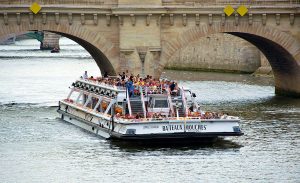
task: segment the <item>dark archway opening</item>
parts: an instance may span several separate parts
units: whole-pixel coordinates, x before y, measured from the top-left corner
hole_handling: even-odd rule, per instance
[[[106,57],[104,53],[95,46],[87,41],[78,37],[66,33],[53,31],[47,30],[28,30],[27,32],[38,32],[45,31],[54,33],[70,39],[74,41],[80,45],[86,50],[88,51],[95,61],[98,66],[100,71],[102,75],[106,72],[108,72],[109,75],[115,76],[116,74],[116,72],[110,60]],[[26,34],[26,32],[22,32],[23,33],[18,33],[16,34],[12,33],[11,35],[7,35],[7,38],[11,37],[15,35],[19,35]]]
[[[246,40],[256,46],[265,55],[273,69],[274,73],[286,73],[295,74],[293,68],[296,68],[297,66],[295,59],[291,56],[291,54],[286,51],[283,47],[276,43],[272,41],[256,35],[245,33],[234,32],[232,33],[227,33],[233,35],[234,35]]]
[[[278,44],[268,39],[255,35],[247,33],[233,32],[227,33],[233,35],[234,35],[246,40],[254,45],[265,55],[269,62],[272,68],[274,74],[275,80],[275,90],[276,94],[295,96],[299,96],[296,85],[297,81],[300,81],[300,70],[299,66],[297,62],[289,52],[284,48]]]
[[[200,31],[198,35],[193,37],[187,35],[185,39],[178,38],[165,45],[167,48],[166,50],[170,49],[171,54],[167,52],[163,57],[168,65],[172,58],[176,58],[177,60],[182,60],[183,62],[176,61],[174,65],[175,70],[198,70],[222,72],[233,71],[241,72],[245,68],[252,68],[249,73],[255,72],[258,68],[253,71],[254,68],[246,66],[249,64],[247,56],[252,55],[251,51],[245,53],[246,58],[242,57],[241,61],[238,59],[231,59],[232,54],[235,47],[231,44],[233,46],[223,45],[219,46],[215,41],[213,46],[209,46],[208,49],[201,47],[197,47],[197,42],[202,38],[201,42],[205,45],[210,43],[210,41],[202,41],[206,38],[210,38],[210,35],[216,33],[222,33],[240,38],[252,44],[253,48],[257,48],[265,56],[271,67],[274,75],[275,87],[275,94],[300,97],[300,64],[291,51],[295,51],[298,49],[296,44],[288,45],[286,46],[295,46],[290,48],[286,48],[284,40],[275,42],[272,38],[265,37],[262,35],[253,34],[246,32],[213,32],[208,34]],[[220,53],[228,56],[225,61],[222,57],[218,57],[217,50],[223,50]],[[198,52],[208,56],[207,60],[201,56],[199,57]],[[183,50],[183,54],[179,54],[179,59],[178,59],[178,55],[173,54],[178,52],[178,50]],[[179,42],[182,46],[177,46],[177,49],[169,45],[175,45]],[[191,53],[192,57],[186,56],[182,57],[181,55],[188,54],[186,53]],[[231,67],[226,63],[237,63]],[[167,70],[169,68],[173,69],[171,64],[166,66]],[[247,47],[240,47],[238,52],[242,53],[240,50],[245,48],[248,49]],[[190,40],[188,46],[183,40]],[[228,40],[222,38],[223,42]],[[261,59],[259,55],[260,64],[261,65]],[[244,56],[243,53],[239,56]],[[191,63],[193,67],[189,66]],[[194,44],[191,47],[190,44]],[[185,49],[187,48],[193,48],[191,49]],[[199,48],[203,48],[200,51]],[[202,64],[199,66],[196,64]]]
[[[78,37],[68,34],[60,32],[45,30],[39,30],[42,31],[46,31],[50,32],[55,33],[68,38],[74,41],[80,45],[87,51],[88,51],[95,61],[98,66],[100,71],[102,75],[106,72],[108,72],[109,75],[116,75],[116,72],[114,68],[109,60],[104,54],[104,53],[95,46],[88,42]],[[29,30],[32,31],[37,31],[35,30]]]
[[[106,72],[108,72],[109,75],[116,75],[116,73],[111,63],[105,55],[96,47],[90,43],[82,39],[72,35],[64,33],[52,31],[48,31],[54,33],[55,33],[68,38],[76,42],[88,51],[93,58],[96,62],[99,68],[102,75]]]

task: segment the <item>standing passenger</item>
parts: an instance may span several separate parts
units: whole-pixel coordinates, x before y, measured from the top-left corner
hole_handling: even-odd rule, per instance
[[[126,86],[129,94],[129,97],[133,97],[134,95],[134,86],[132,80],[131,79],[127,82]]]
[[[88,79],[88,75],[86,70],[83,75],[83,79]]]
[[[169,86],[172,93],[173,90],[175,90],[176,85],[174,81],[173,81],[171,85]]]
[[[105,72],[104,74],[104,78],[108,78],[108,72]]]

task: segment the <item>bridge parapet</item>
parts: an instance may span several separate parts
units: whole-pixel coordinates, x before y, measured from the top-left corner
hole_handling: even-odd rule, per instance
[[[159,6],[157,5],[166,6],[203,6],[236,5],[260,6],[274,6],[291,5],[295,5],[300,4],[300,0],[250,0],[252,1],[246,0],[243,1],[239,0],[192,0],[188,1],[184,0],[149,0],[145,1],[135,0],[41,0],[37,1],[29,0],[1,0],[1,5],[30,5],[34,2],[38,2],[41,5],[76,5],[85,6],[94,5],[103,6],[105,5],[115,7],[119,5],[128,5],[132,6],[141,5],[145,6],[146,5],[152,5]]]
[[[246,0],[243,1],[239,0],[196,0],[192,1],[180,0],[162,0],[162,5],[178,5],[193,6],[197,6],[216,5],[255,5],[262,6],[271,5],[276,6],[292,4],[300,4],[300,1],[298,0],[250,0],[252,1]]]
[[[34,2],[36,2],[41,5],[82,5],[80,6],[89,5],[104,5],[117,6],[118,2],[118,0],[41,0],[37,1],[29,0],[1,0],[1,3],[7,5],[30,5]]]

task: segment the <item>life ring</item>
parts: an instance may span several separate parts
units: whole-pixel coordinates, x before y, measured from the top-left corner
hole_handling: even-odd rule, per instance
[[[116,105],[115,110],[116,115],[117,113],[122,114],[122,108],[118,106],[117,107]]]
[[[107,108],[107,103],[106,102],[102,102],[101,105],[101,106],[105,111]]]
[[[198,112],[194,112],[193,115],[193,117],[197,117],[200,116],[200,113]]]

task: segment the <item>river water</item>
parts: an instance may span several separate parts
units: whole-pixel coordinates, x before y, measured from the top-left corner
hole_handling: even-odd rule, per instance
[[[168,144],[160,146],[151,146],[120,144],[102,139],[58,119],[55,106],[59,100],[67,96],[68,88],[73,81],[86,70],[92,75],[96,75],[100,72],[95,63],[86,51],[72,41],[61,38],[61,52],[57,54],[39,50],[39,43],[34,40],[27,40],[19,41],[14,45],[0,46],[0,182],[139,182],[300,182],[300,100],[275,96],[272,78],[256,78],[248,75],[169,71],[163,73],[164,77],[177,80],[183,85],[192,89],[197,95],[200,102],[205,110],[222,111],[241,117],[241,127],[245,134],[241,137],[230,137],[208,146],[187,144],[179,146]]]

